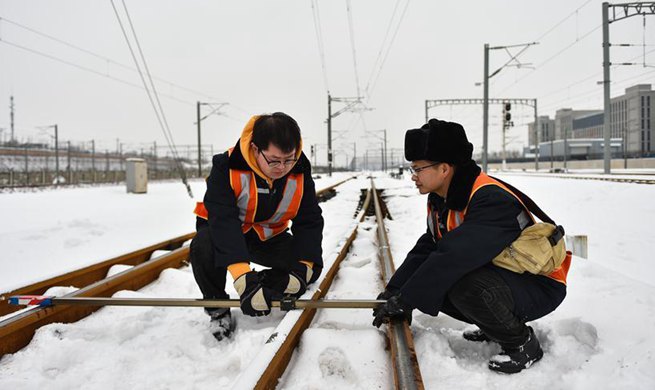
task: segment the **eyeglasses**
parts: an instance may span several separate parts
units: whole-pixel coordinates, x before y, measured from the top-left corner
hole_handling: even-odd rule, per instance
[[[276,160],[270,161],[260,149],[259,152],[263,157],[266,162],[270,168],[276,168],[281,166],[282,164],[285,168],[291,166],[297,162],[297,159],[290,159],[282,161]]]
[[[442,163],[440,162],[434,162],[434,163],[420,167],[411,167],[411,166],[408,168],[410,172],[412,175],[416,175],[425,169]]]

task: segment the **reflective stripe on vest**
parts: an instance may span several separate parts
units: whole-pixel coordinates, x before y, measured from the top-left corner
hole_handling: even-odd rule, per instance
[[[488,185],[494,185],[500,187],[516,198],[523,207],[525,212],[533,222],[537,222],[527,208],[519,198],[514,193],[501,183],[490,177],[482,171],[474,183],[465,209],[461,211],[451,210],[448,211],[446,230],[450,231],[458,227],[464,220],[468,208],[468,204],[474,195],[479,189]],[[547,276],[566,285],[566,278],[572,257],[568,254],[562,265]],[[430,223],[428,225],[434,237],[441,238],[441,234],[437,224],[436,231]],[[433,213],[428,201],[429,214],[433,214],[438,218],[436,210]],[[432,216],[428,215],[429,221]]]
[[[239,209],[239,218],[242,223],[242,232],[245,233],[249,231],[254,221],[257,208],[257,187],[254,173],[247,171],[242,171],[230,169],[230,183],[235,195],[237,205]]]
[[[287,179],[282,198],[275,212],[268,220],[256,222],[255,217],[257,209],[258,195],[255,174],[249,171],[230,170],[230,184],[234,192],[237,205],[239,209],[239,218],[242,223],[242,233],[247,233],[250,229],[254,229],[260,239],[264,241],[288,229],[289,221],[297,215],[304,192],[304,174],[290,174]],[[203,202],[197,202],[194,212],[199,218],[208,219],[208,213]]]
[[[194,210],[194,214],[197,216],[206,220],[208,219],[208,213],[205,207],[203,202],[197,202]]]
[[[289,221],[297,215],[304,191],[304,178],[303,174],[290,174],[287,179],[282,198],[275,212],[267,221],[257,222],[252,225],[261,240],[266,240],[284,231],[288,228]]]

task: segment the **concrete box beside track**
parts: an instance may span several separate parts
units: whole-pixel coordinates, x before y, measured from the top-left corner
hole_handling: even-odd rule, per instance
[[[147,193],[147,183],[148,179],[147,172],[147,164],[144,159],[136,158],[128,158],[126,161],[126,185],[128,193]]]

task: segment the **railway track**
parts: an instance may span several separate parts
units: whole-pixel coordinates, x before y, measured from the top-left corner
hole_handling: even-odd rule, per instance
[[[192,232],[98,263],[0,294],[0,316],[5,316],[23,309],[18,306],[9,305],[6,297],[20,295],[42,295],[50,288],[58,286],[72,286],[78,288],[71,296],[82,297],[108,297],[118,291],[126,289],[137,290],[154,281],[164,268],[178,268],[186,264],[189,248],[182,245],[196,235]],[[47,308],[32,308],[0,322],[0,356],[18,351],[29,343],[36,329],[49,323],[58,322],[68,323],[77,321],[89,315],[100,307],[60,307]],[[353,178],[351,177],[316,192],[320,202],[329,199],[336,194],[335,188]],[[135,267],[109,278],[106,277],[110,268],[116,265],[126,265]],[[170,251],[170,253],[151,260],[153,253],[162,250]]]
[[[233,388],[273,389],[277,386],[301,340],[303,333],[310,327],[317,312],[316,308],[309,307],[302,310],[290,311],[280,322],[255,359],[238,378]],[[358,230],[365,218],[375,216],[378,255],[381,263],[382,281],[386,283],[395,270],[384,225],[384,220],[387,210],[371,178],[370,187],[362,196],[356,218],[351,231],[312,297],[312,301],[323,301],[337,275],[342,261],[348,256],[352,243],[356,239]],[[13,353],[27,344],[38,327],[54,322],[73,322],[90,314],[101,306],[91,305],[56,305],[48,307],[33,308],[0,322],[0,354]],[[179,246],[168,254],[155,259],[142,261],[130,269],[108,278],[98,280],[66,296],[71,298],[108,297],[120,290],[137,290],[156,279],[162,270],[169,267],[179,267],[184,265],[188,252],[188,246],[181,246],[184,240],[193,237],[189,234],[178,238]],[[396,388],[411,389],[422,389],[423,385],[410,330],[405,320],[387,325],[387,334],[393,377],[388,379],[394,383]],[[342,182],[318,192],[322,194],[330,194]]]
[[[655,184],[655,179],[638,178],[628,177],[618,177],[596,176],[587,176],[575,174],[551,174],[529,173],[505,172],[498,171],[493,174],[501,173],[522,176],[554,178],[570,179],[583,180],[590,180],[614,182],[624,183],[647,184]]]

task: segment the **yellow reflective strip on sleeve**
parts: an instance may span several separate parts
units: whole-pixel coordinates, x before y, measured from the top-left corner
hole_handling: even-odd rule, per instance
[[[236,280],[241,276],[246,273],[251,271],[251,269],[248,262],[241,262],[239,263],[232,264],[227,267],[234,281],[235,280]]]

